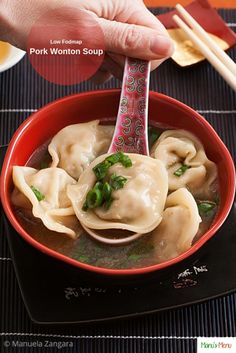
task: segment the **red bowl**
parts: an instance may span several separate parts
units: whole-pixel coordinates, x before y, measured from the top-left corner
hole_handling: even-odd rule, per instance
[[[10,192],[12,188],[12,167],[15,165],[25,165],[32,154],[38,147],[51,138],[61,129],[66,126],[77,122],[86,121],[108,117],[114,117],[117,115],[120,92],[119,90],[109,90],[105,91],[97,91],[78,94],[61,99],[49,104],[35,113],[24,122],[18,129],[14,135],[9,145],[3,165],[1,179],[1,198],[4,210],[9,220],[15,229],[26,241],[39,250],[55,258],[77,267],[102,274],[107,275],[133,275],[142,274],[162,269],[179,262],[185,259],[194,253],[208,241],[216,232],[224,222],[229,212],[233,202],[235,190],[235,171],[233,162],[229,152],[220,138],[208,122],[194,110],[182,103],[170,97],[150,91],[149,115],[152,121],[157,121],[162,124],[171,126],[178,129],[185,129],[196,135],[202,142],[204,146],[208,157],[217,164],[219,177],[220,191],[220,202],[218,214],[211,227],[189,250],[175,258],[160,264],[158,264],[143,268],[121,270],[101,268],[85,264],[59,253],[43,245],[31,237],[21,226],[14,215],[10,199]]]

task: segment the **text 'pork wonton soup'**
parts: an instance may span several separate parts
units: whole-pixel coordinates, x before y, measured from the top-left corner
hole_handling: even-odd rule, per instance
[[[14,188],[11,197],[17,219],[25,230],[37,241],[58,252],[84,263],[99,267],[118,269],[139,268],[161,263],[174,258],[187,250],[209,229],[217,213],[219,198],[216,164],[208,159],[202,144],[196,136],[185,130],[165,129],[153,125],[149,127],[150,156],[119,152],[112,154],[107,153],[115,127],[111,125],[101,125],[98,119],[87,123],[81,123],[68,126],[59,131],[53,138],[35,151],[26,166],[13,166]]]

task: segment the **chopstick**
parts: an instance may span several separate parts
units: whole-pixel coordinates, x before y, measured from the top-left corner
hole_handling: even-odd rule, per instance
[[[178,15],[174,15],[173,19],[177,24],[185,33],[189,38],[198,48],[201,52],[212,65],[231,87],[236,92],[236,65],[232,59],[214,42],[206,32],[193,18],[179,3],[176,7],[177,10],[182,16],[185,20],[192,28],[188,27],[188,26]]]
[[[184,8],[182,5],[178,4],[176,6],[177,11],[182,15],[182,16],[188,24],[193,30],[209,47],[222,62],[236,75],[236,65],[234,61],[227,55],[209,35],[199,24]]]

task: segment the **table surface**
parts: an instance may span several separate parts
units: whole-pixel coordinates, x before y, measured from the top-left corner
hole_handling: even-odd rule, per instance
[[[175,6],[176,3],[179,3],[183,5],[189,4],[192,1],[190,0],[144,0],[145,4],[150,7],[165,6]],[[236,0],[210,0],[211,4],[216,7],[223,8],[236,8]]]

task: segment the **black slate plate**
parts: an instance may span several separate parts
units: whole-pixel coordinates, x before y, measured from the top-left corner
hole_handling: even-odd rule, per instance
[[[33,248],[20,237],[11,226],[4,215],[1,220],[4,224],[16,273],[24,301],[30,317],[34,322],[47,324],[74,323],[80,323],[139,315],[194,303],[225,294],[236,290],[236,264],[235,260],[236,246],[236,202],[233,207],[227,220],[215,236],[201,249],[188,259],[170,268],[137,278],[120,279],[91,274],[55,260]],[[5,151],[1,148],[1,160]]]

